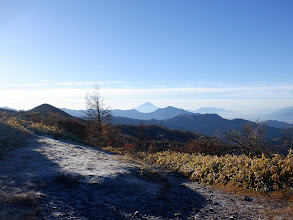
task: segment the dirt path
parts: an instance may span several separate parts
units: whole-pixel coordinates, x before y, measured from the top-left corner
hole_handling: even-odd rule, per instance
[[[133,162],[122,156],[115,155],[93,148],[76,144],[66,141],[60,141],[47,137],[40,136],[30,141],[27,147],[19,148],[13,151],[4,159],[0,160],[0,219],[267,219],[266,214],[261,204],[255,200],[245,201],[239,197],[222,193],[189,181],[175,174],[167,173],[163,176],[152,173],[146,172],[140,164]]]

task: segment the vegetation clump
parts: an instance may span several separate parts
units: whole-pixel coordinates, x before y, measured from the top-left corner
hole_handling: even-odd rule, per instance
[[[25,140],[33,133],[23,125],[16,117],[13,117],[6,113],[0,112],[0,156],[4,155],[11,147],[15,147],[24,144]]]
[[[35,134],[45,134],[53,136],[55,138],[70,138],[76,140],[82,140],[85,136],[85,127],[86,126],[74,119],[70,119],[62,117],[58,114],[50,113],[48,115],[44,114],[37,113],[31,112],[0,112],[0,156],[5,154],[11,148],[20,146],[25,144],[27,139]]]
[[[293,186],[293,151],[290,150],[289,154],[286,156],[282,156],[278,154],[273,155],[272,158],[268,158],[263,155],[262,157],[256,157],[252,158],[246,155],[238,155],[213,156],[209,155],[174,152],[165,151],[152,154],[140,153],[141,157],[144,161],[164,167],[172,171],[175,171],[183,174],[191,179],[191,180],[209,184],[220,183],[231,183],[236,186],[243,187],[257,191],[262,191],[264,192],[285,189]]]

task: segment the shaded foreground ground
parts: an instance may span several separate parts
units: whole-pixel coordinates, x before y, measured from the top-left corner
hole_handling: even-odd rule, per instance
[[[93,148],[76,144],[66,141],[60,141],[47,137],[40,136],[30,141],[27,147],[19,148],[13,151],[4,159],[0,160],[0,219],[269,219],[267,212],[270,207],[257,198],[246,201],[239,196],[224,193],[190,181],[172,173],[166,173],[159,175],[146,171],[145,166],[129,160],[123,156],[116,155]],[[290,215],[284,217],[290,220]]]

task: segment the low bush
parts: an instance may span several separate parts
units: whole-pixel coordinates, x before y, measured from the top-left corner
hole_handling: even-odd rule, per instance
[[[24,144],[27,138],[31,135],[32,135],[32,132],[24,126],[22,124],[17,118],[9,116],[8,114],[4,113],[0,113],[0,156],[4,155],[11,147],[16,147]]]
[[[60,128],[65,130],[70,133],[80,138],[85,139],[87,135],[86,132],[86,126],[80,123],[75,119],[69,119],[62,118],[56,122],[58,123],[57,124]]]
[[[293,186],[293,153],[291,150],[286,157],[276,154],[272,158],[268,158],[263,155],[260,159],[256,157],[252,158],[245,155],[240,155],[238,156],[234,155],[216,156],[197,154],[191,154],[165,151],[152,154],[140,153],[140,158],[149,163],[161,166],[170,170],[181,173],[190,178],[191,180],[209,184],[220,183],[231,183],[236,186],[243,187],[257,191],[271,191],[289,188]]]
[[[30,191],[30,192],[15,194],[0,194],[1,198],[1,200],[0,202],[13,205],[26,206],[30,206],[37,205],[38,203],[39,197],[38,193],[34,192],[35,191]]]

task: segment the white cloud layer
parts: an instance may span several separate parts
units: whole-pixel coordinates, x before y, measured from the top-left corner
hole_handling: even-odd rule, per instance
[[[71,86],[84,86],[103,85],[107,85],[124,84],[128,82],[124,81],[91,81],[83,82],[85,81],[77,82],[53,82],[43,81],[39,83],[23,83],[9,84],[10,87],[18,88],[22,88],[39,87],[49,86],[50,87]]]

